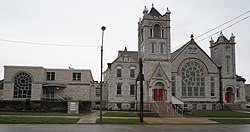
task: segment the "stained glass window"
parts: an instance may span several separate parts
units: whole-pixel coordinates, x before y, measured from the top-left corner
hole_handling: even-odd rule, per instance
[[[192,61],[187,63],[182,67],[181,71],[182,81],[182,96],[190,96],[188,97],[195,96],[205,96],[205,77],[203,67],[198,63],[194,61]]]
[[[32,79],[30,75],[26,73],[22,73],[24,72],[20,73],[19,73],[15,76],[14,81],[14,92],[13,97],[16,98],[31,98],[32,81]]]

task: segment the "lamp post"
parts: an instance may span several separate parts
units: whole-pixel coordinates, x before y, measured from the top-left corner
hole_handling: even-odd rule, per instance
[[[101,73],[100,88],[100,122],[102,122],[102,86],[103,84],[102,79],[102,75],[103,61],[103,45],[104,31],[106,28],[107,27],[103,26],[101,27],[102,33],[102,37],[101,52]]]

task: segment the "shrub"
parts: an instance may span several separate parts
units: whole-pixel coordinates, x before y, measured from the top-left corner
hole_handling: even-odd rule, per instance
[[[19,101],[1,100],[0,101],[0,111],[28,111],[33,110],[31,111],[47,112],[51,111],[66,112],[67,106],[67,102],[63,101],[30,101],[30,99],[28,99],[24,101],[19,100]],[[52,108],[54,107],[61,107],[59,108]]]
[[[32,111],[36,111],[41,109],[40,103],[31,102],[31,109]]]
[[[82,112],[91,111],[91,101],[79,101],[79,111]]]
[[[53,107],[49,109],[50,111],[57,112],[66,112],[66,108],[64,107]]]
[[[30,111],[31,109],[31,103],[30,99],[26,99],[24,103],[24,107],[26,111]]]

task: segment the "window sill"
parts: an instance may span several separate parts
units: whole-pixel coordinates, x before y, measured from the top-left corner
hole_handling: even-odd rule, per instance
[[[72,82],[81,82],[81,80],[72,80]]]
[[[122,97],[122,95],[116,95],[116,97]]]

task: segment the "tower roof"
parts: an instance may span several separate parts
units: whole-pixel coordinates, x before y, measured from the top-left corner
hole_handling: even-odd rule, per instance
[[[217,43],[228,43],[230,41],[221,33],[223,32],[221,32],[219,37],[216,42]]]
[[[162,17],[162,15],[153,7],[152,7],[149,13],[149,15],[158,17]]]

